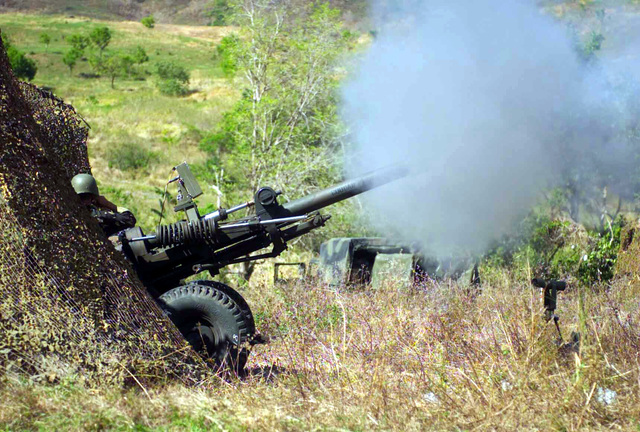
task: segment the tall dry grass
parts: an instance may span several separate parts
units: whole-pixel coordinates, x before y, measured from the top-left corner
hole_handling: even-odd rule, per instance
[[[555,326],[544,321],[540,293],[523,281],[514,281],[505,272],[476,292],[452,283],[426,284],[410,291],[391,287],[384,290],[336,290],[304,284],[288,287],[256,286],[245,292],[255,312],[260,330],[272,338],[269,345],[256,347],[249,362],[246,378],[210,375],[195,389],[173,384],[151,388],[97,388],[72,376],[51,387],[16,378],[5,378],[0,394],[0,425],[10,429],[54,427],[59,429],[272,430],[563,430],[638,429],[640,416],[638,347],[640,343],[638,302],[640,287],[636,280],[618,281],[611,287],[596,289],[574,288],[561,295],[559,306],[560,324],[566,340],[572,331],[580,331],[580,347],[558,346]]]

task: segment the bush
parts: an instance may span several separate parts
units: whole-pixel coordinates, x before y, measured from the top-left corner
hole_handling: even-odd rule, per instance
[[[7,49],[7,53],[11,67],[16,77],[22,79],[26,79],[30,81],[35,77],[37,70],[36,64],[33,60],[26,57],[24,53],[18,50],[15,47],[11,46]]]
[[[22,79],[26,79],[30,81],[34,78],[37,71],[36,63],[31,59],[27,58],[24,53],[15,48],[5,34],[1,34],[2,40],[7,53],[11,68],[16,77]]]
[[[228,18],[232,13],[232,9],[227,0],[214,0],[210,5],[208,10],[204,12],[211,20],[210,25],[215,26],[222,26],[227,25]]]
[[[137,64],[142,64],[148,61],[150,59],[149,58],[146,52],[142,46],[138,45],[137,45],[132,55],[132,57],[133,61]]]
[[[153,16],[154,15],[149,15],[149,16],[142,18],[141,22],[145,27],[150,29],[155,27],[155,20]]]
[[[129,170],[147,169],[151,163],[155,161],[158,157],[156,153],[139,145],[132,143],[125,143],[112,148],[107,155],[108,165],[111,168],[117,168],[124,171]]]
[[[621,232],[626,220],[622,218],[618,218],[611,224],[610,229],[601,234],[594,234],[594,243],[588,252],[582,258],[578,271],[578,279],[586,285],[592,285],[598,283],[608,282],[613,278],[616,263],[620,246]]]
[[[156,84],[161,93],[170,96],[181,96],[188,93],[189,74],[186,69],[179,65],[169,62],[160,62],[157,66],[156,74],[157,73],[159,79]]]

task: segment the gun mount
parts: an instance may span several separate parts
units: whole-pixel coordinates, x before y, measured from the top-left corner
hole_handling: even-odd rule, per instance
[[[194,199],[202,194],[202,190],[185,162],[174,168],[177,175],[169,181],[178,187],[176,212],[185,211],[185,220],[157,227],[155,232],[145,235],[140,227],[131,228],[120,233],[124,253],[133,264],[138,275],[149,291],[159,302],[193,347],[219,364],[225,363],[236,369],[242,369],[248,355],[245,343],[256,343],[254,321],[249,307],[241,295],[231,288],[219,282],[203,281],[184,283],[184,279],[204,271],[215,277],[224,266],[278,256],[287,249],[288,242],[326,224],[331,215],[323,215],[318,211],[326,207],[408,175],[408,169],[403,166],[391,166],[339,184],[293,201],[281,204],[277,201],[280,193],[269,187],[259,188],[252,200],[227,209],[222,208],[201,216]],[[255,208],[252,215],[230,220],[229,216],[241,210]]]

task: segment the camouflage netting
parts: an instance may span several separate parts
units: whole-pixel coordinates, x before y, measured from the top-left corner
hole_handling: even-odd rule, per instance
[[[49,93],[14,79],[4,49],[0,41],[0,224],[2,254],[0,258],[0,378],[15,372],[54,379],[69,373],[78,374],[100,382],[176,375],[185,380],[195,379],[204,366],[146,292],[124,259],[114,249],[71,188],[70,180],[77,172],[90,172],[86,149],[87,126],[71,107]]]

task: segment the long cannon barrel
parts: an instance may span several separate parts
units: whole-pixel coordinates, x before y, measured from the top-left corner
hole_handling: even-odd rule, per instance
[[[320,209],[362,193],[385,184],[406,176],[409,174],[409,168],[403,165],[393,165],[364,175],[357,178],[345,181],[339,184],[298,199],[283,204],[282,207],[291,215],[303,215]]]

